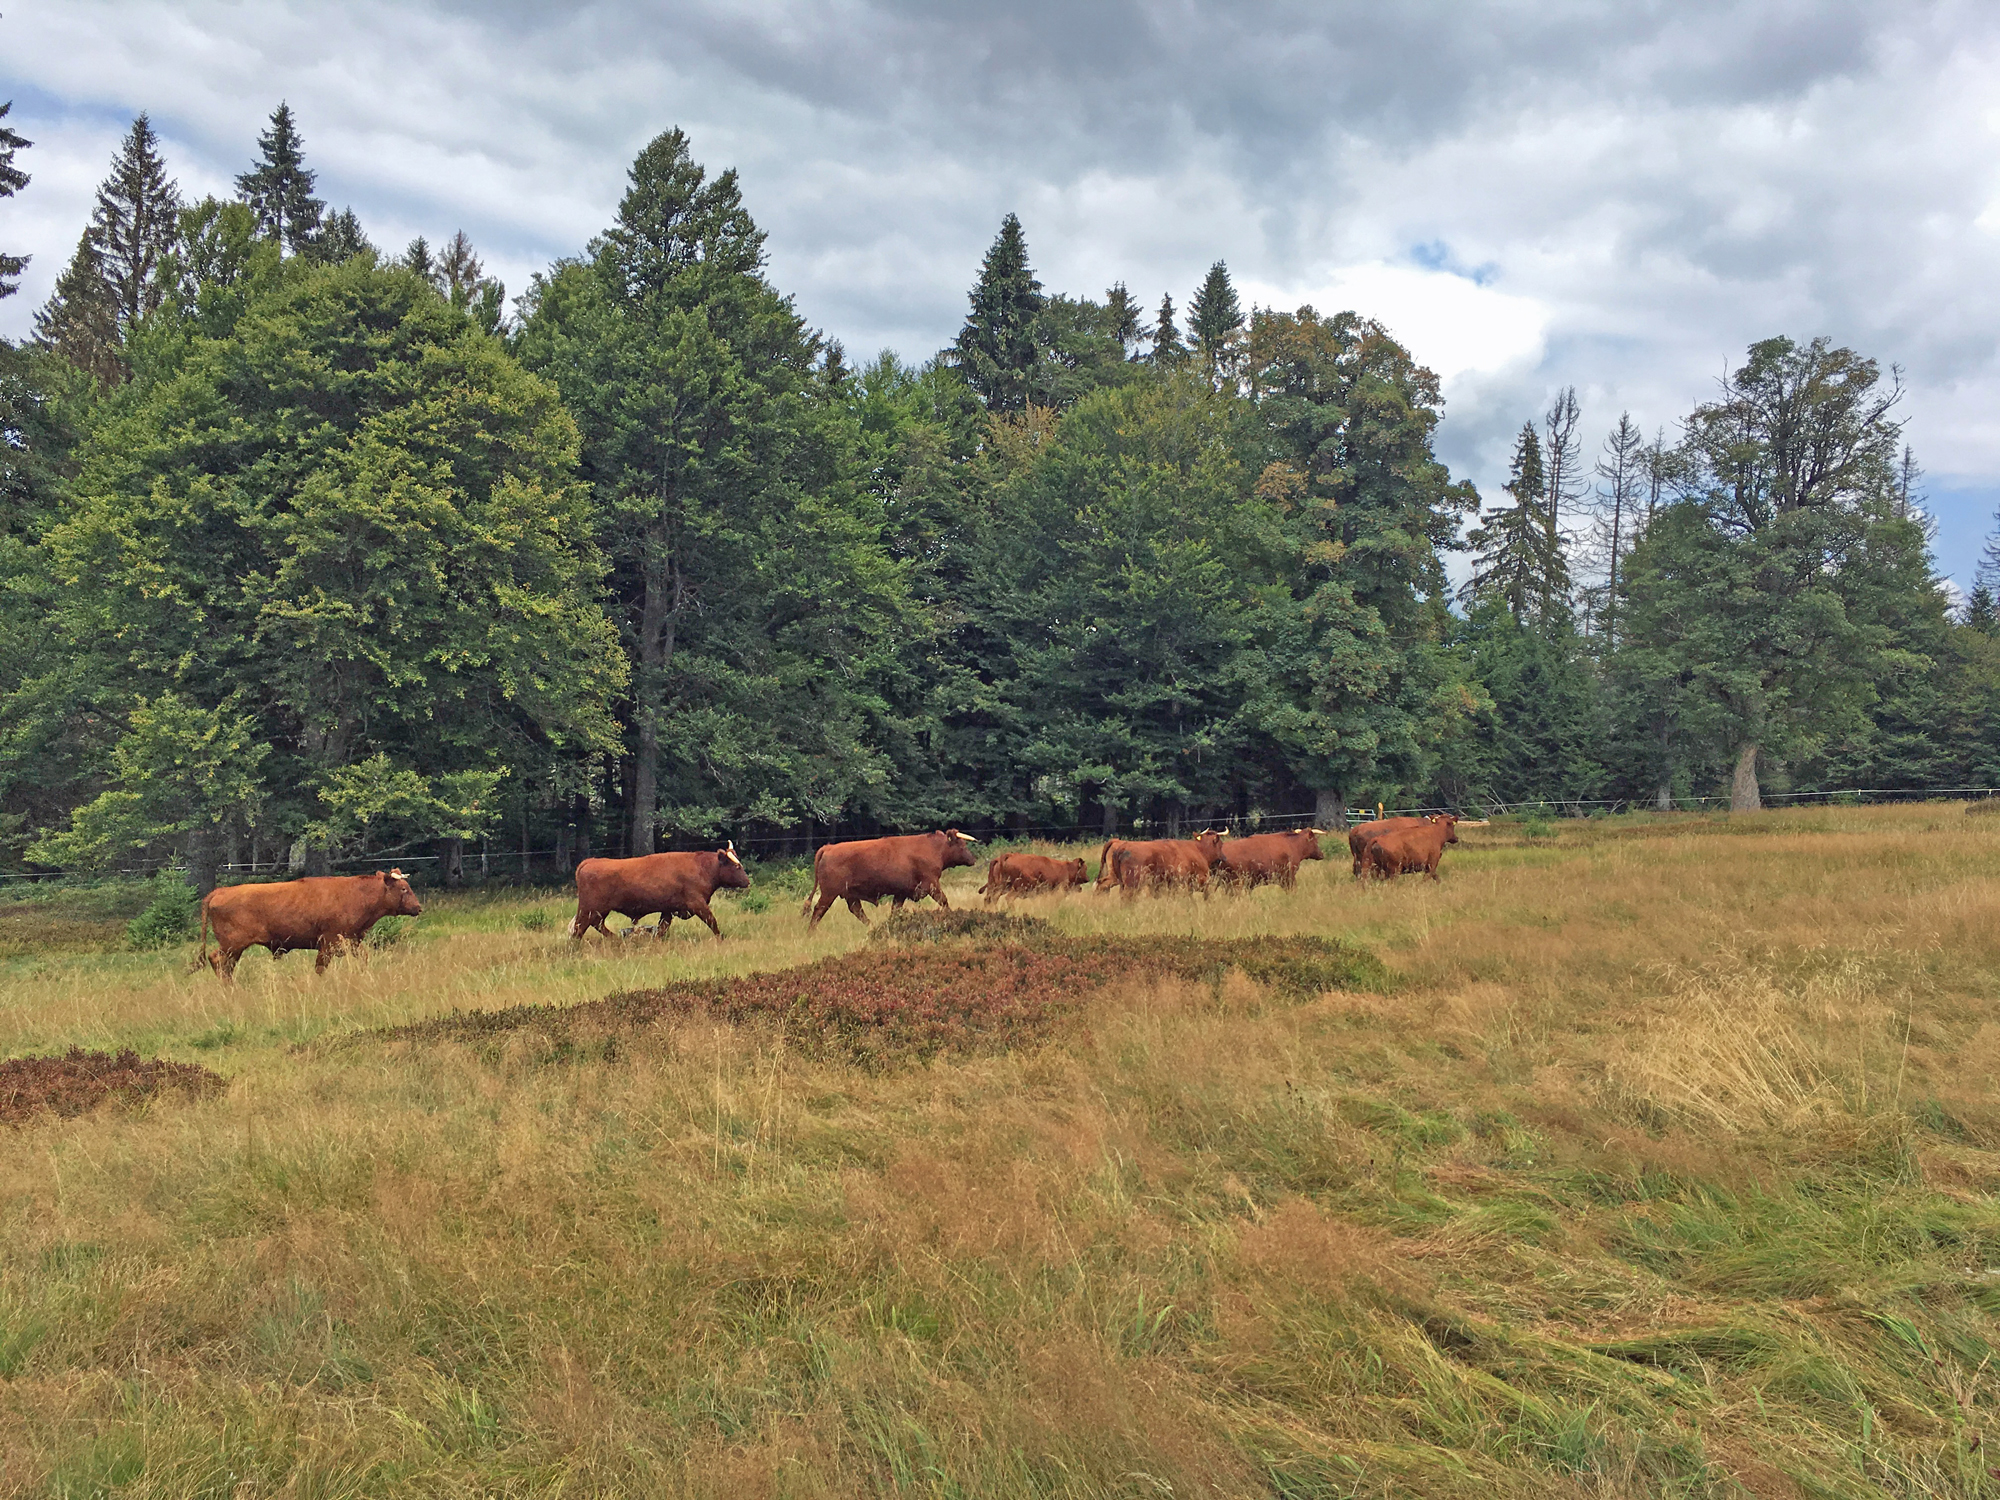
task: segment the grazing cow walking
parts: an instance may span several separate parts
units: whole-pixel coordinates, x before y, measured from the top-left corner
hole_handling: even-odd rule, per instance
[[[574,872],[579,906],[570,931],[579,940],[592,928],[610,938],[606,917],[615,911],[635,923],[655,912],[661,915],[654,934],[664,940],[675,917],[701,919],[720,941],[722,934],[708,902],[718,888],[747,889],[751,882],[731,843],[721,850],[697,852],[669,852],[624,859],[594,858],[583,861]]]
[[[1413,817],[1380,818],[1356,824],[1349,832],[1348,841],[1352,857],[1352,871],[1354,878],[1360,878],[1366,865],[1368,846],[1376,839],[1384,835],[1421,827],[1435,820],[1433,815]]]
[[[1063,891],[1082,888],[1087,878],[1087,868],[1084,859],[1064,860],[1024,853],[1007,853],[996,856],[989,864],[986,882],[980,889],[986,907],[1007,896],[1047,890]]]
[[[800,914],[811,913],[810,931],[837,901],[845,901],[851,913],[866,926],[869,922],[860,905],[890,898],[896,911],[906,902],[931,897],[941,908],[950,909],[940,882],[944,869],[973,866],[976,862],[969,847],[978,841],[954,828],[918,835],[896,836],[826,845],[814,853],[814,885]]]
[[[217,887],[201,902],[200,951],[195,967],[210,966],[228,983],[244,951],[253,946],[266,946],[275,959],[292,950],[317,949],[315,972],[323,972],[336,952],[360,942],[377,921],[388,915],[419,916],[423,907],[400,869],[360,876],[310,877],[284,882]],[[212,928],[218,951],[211,957],[207,942]]]
[[[1452,815],[1442,815],[1422,826],[1388,833],[1368,844],[1367,857],[1371,875],[1383,879],[1421,872],[1435,881],[1444,848],[1459,842],[1456,830],[1457,821]]]
[[[1096,889],[1103,890],[1108,884],[1120,887],[1128,900],[1145,890],[1157,894],[1164,889],[1200,890],[1206,898],[1210,873],[1222,860],[1226,831],[1206,830],[1189,840],[1111,841],[1105,847]],[[1108,868],[1111,879],[1104,878]]]
[[[1234,840],[1225,847],[1217,867],[1217,875],[1226,884],[1251,889],[1273,880],[1286,890],[1294,889],[1301,862],[1324,859],[1319,840],[1325,832],[1315,827],[1303,830],[1250,835]]]

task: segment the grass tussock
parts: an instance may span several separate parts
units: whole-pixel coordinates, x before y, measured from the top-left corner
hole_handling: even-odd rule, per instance
[[[727,937],[570,942],[560,896],[438,896],[400,942],[330,968],[252,958],[231,990],[186,973],[183,951],[126,952],[120,910],[37,902],[33,921],[99,926],[96,946],[32,946],[0,963],[0,1050],[134,1049],[215,1069],[227,1091],[29,1123],[0,1155],[0,1495],[1237,1496],[1994,1496],[2000,1436],[2000,837],[1952,806],[1548,821],[1548,832],[1469,829],[1436,883],[1352,884],[1341,862],[1307,866],[1294,894],[1023,901],[1041,927],[946,931],[876,943],[838,915],[808,934],[793,902],[718,904]],[[1048,1023],[883,1054],[839,1042],[910,1022],[866,1009],[898,993],[960,1025],[1017,970]]]

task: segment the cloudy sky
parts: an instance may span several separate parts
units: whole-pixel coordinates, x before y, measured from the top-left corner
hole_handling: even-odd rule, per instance
[[[1377,315],[1445,379],[1444,456],[1493,493],[1513,434],[1563,384],[1577,386],[1592,444],[1623,409],[1648,428],[1669,427],[1757,337],[1827,334],[1904,370],[1909,438],[1925,468],[1941,569],[1968,583],[2000,492],[2000,12],[1989,0],[1672,0],[1324,0],[1311,4],[1053,0],[987,5],[861,0],[533,5],[504,0],[326,4],[7,0],[0,24],[0,95],[35,146],[20,159],[35,181],[0,209],[0,246],[35,255],[21,295],[0,303],[0,333],[19,337],[82,229],[92,191],[134,113],[149,111],[186,193],[226,192],[280,97],[294,107],[324,198],[356,209],[378,245],[466,230],[512,289],[606,223],[636,148],[678,123],[709,167],[735,166],[769,242],[773,279],[850,352],[927,356],[955,333],[978,261],[1006,211],[1019,212],[1047,287],[1092,296],[1121,278],[1151,306],[1166,291],[1183,303],[1213,259],[1225,258],[1248,300]]]

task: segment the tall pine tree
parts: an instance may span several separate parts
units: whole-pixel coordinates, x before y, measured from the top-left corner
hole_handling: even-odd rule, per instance
[[[1137,357],[1139,344],[1150,336],[1151,330],[1145,326],[1140,306],[1130,293],[1122,279],[1107,290],[1105,306],[1107,331],[1115,338],[1129,357]]]
[[[122,334],[160,305],[166,289],[155,275],[163,259],[175,248],[181,199],[177,185],[168,174],[147,114],[137,116],[111,165],[110,174],[99,187],[90,229]]]
[[[319,229],[324,208],[323,201],[313,196],[316,174],[305,167],[302,144],[287,103],[282,102],[271,115],[270,128],[259,135],[261,158],[254,168],[235,179],[239,195],[255,212],[261,234],[297,254],[309,250]]]
[[[28,148],[32,143],[3,122],[11,109],[12,100],[0,105],[0,198],[12,197],[30,182],[29,175],[13,164],[17,151]],[[0,299],[13,294],[18,290],[18,278],[29,262],[30,257],[9,255],[0,251]]]
[[[1155,365],[1166,366],[1178,363],[1186,356],[1187,349],[1175,321],[1175,307],[1170,294],[1164,294],[1152,334],[1152,347],[1148,357]]]
[[[1244,316],[1225,263],[1219,260],[1213,263],[1189,307],[1189,325],[1191,334],[1212,383],[1218,384],[1233,378],[1238,360],[1244,325]]]
[[[1027,400],[1032,372],[1040,356],[1033,327],[1044,304],[1040,285],[1029,264],[1024,234],[1018,217],[1009,212],[983,262],[978,280],[970,295],[970,313],[955,342],[955,361],[967,382],[995,412],[1021,411]]]
[[[68,266],[58,279],[47,302],[34,316],[35,341],[104,383],[115,383],[123,378],[118,311],[93,232],[86,229]]]
[[[1547,481],[1541,443],[1532,423],[1525,424],[1516,445],[1505,490],[1515,503],[1484,512],[1480,526],[1466,538],[1475,553],[1473,572],[1464,592],[1470,601],[1499,601],[1519,624],[1553,620],[1568,597],[1567,565],[1546,511]]]

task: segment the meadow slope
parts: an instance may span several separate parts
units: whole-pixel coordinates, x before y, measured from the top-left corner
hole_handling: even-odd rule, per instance
[[[924,1057],[830,1051],[785,1024],[692,1018],[455,1036],[432,1018],[801,965],[865,945],[844,911],[806,935],[796,880],[716,903],[727,943],[683,923],[667,943],[567,939],[568,902],[552,894],[438,895],[400,942],[313,978],[310,956],[246,959],[233,990],[187,970],[189,951],[119,952],[116,892],[0,902],[0,1056],[127,1046],[223,1073],[223,1092],[0,1129],[0,1495],[241,1496],[2000,1495],[2000,1201],[2000,820],[1931,805],[1569,823],[1470,830],[1437,884],[1351,885],[1344,859],[1308,866],[1296,893],[1132,903],[1088,895],[1021,906],[1071,936],[1336,937],[1379,955],[1390,976],[1315,994],[1131,969],[1034,1037]]]

